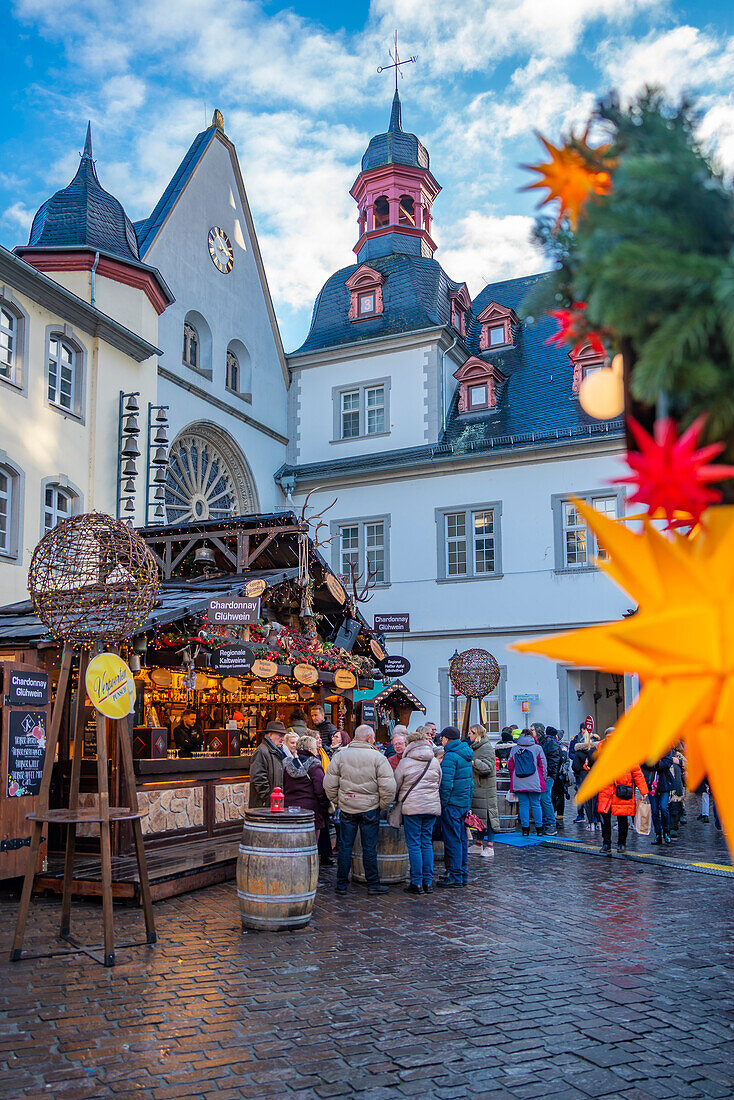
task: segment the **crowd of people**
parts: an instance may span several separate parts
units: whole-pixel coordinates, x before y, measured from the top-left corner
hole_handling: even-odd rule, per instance
[[[381,820],[404,831],[409,864],[408,895],[430,894],[437,887],[457,889],[468,885],[469,855],[493,859],[495,836],[501,831],[497,781],[502,776],[506,803],[523,835],[555,835],[563,822],[572,781],[578,791],[605,739],[615,735],[612,727],[600,737],[582,728],[565,746],[557,729],[536,722],[528,728],[505,727],[496,746],[483,725],[471,725],[465,741],[456,726],[446,726],[438,735],[431,721],[410,732],[402,725],[395,726],[389,744],[377,745],[374,728],[360,724],[352,737],[329,722],[322,707],[315,707],[308,718],[302,710],[293,712],[288,729],[281,721],[270,721],[250,765],[250,807],[268,807],[275,787],[283,788],[285,808],[298,806],[313,811],[321,865],[336,865],[336,893],[348,892],[353,848],[359,833],[368,894],[381,894],[387,890],[378,877],[378,840]],[[580,804],[573,823],[601,833],[601,852],[612,852],[613,818],[617,818],[617,851],[625,852],[630,820],[635,817],[637,832],[654,834],[652,844],[669,845],[685,822],[685,758],[680,745],[653,764],[631,768],[592,799]],[[434,881],[434,841],[440,839],[444,846],[444,872]],[[702,820],[719,819],[707,788],[702,790]],[[336,859],[330,831],[333,825],[336,838]]]

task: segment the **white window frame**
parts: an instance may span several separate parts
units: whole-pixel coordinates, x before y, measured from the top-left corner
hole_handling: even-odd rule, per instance
[[[70,518],[75,514],[75,502],[78,496],[73,490],[56,482],[46,483],[43,493],[43,517],[42,534],[49,533],[60,521]],[[62,498],[68,502],[68,511],[62,513],[59,509],[59,503]],[[48,493],[52,493],[52,501],[50,507],[46,500]],[[52,522],[47,523],[50,515]]]
[[[567,506],[572,504],[573,497],[595,507],[604,502],[606,514],[616,518],[624,516],[624,491],[603,489],[554,495],[551,502],[554,522],[555,573],[575,573],[592,572],[596,570],[595,559],[605,560],[606,552],[600,544],[579,513],[580,523],[570,525],[567,521]],[[585,561],[569,563],[567,535],[575,531],[585,533]]]
[[[452,582],[477,581],[494,579],[502,576],[501,545],[501,524],[502,506],[500,501],[479,504],[452,506],[436,509],[435,513],[437,529],[437,583]],[[493,553],[493,567],[490,571],[478,570],[477,565],[478,542],[481,536],[475,531],[475,517],[488,512],[492,512],[492,531],[491,536]],[[462,541],[464,545],[465,561],[465,573],[449,572],[451,546],[457,546]],[[463,517],[463,536],[457,533],[450,534],[450,517]]]
[[[381,551],[383,556],[383,577],[374,582],[376,587],[387,587],[390,583],[390,533],[391,517],[387,515],[378,515],[335,520],[330,525],[332,556],[332,568],[347,584],[351,579],[350,571],[344,569],[345,559],[342,532],[349,529],[357,529],[357,546],[350,546],[346,553],[356,558],[355,564],[357,574],[362,574],[362,583],[367,583],[367,564],[374,556],[376,550]],[[382,525],[382,542],[374,545],[374,536],[370,531],[377,525]]]
[[[12,470],[3,465],[0,469],[0,477],[6,481],[4,489],[0,483],[0,501],[4,506],[5,531],[0,530],[0,555],[8,557],[12,552],[12,538],[15,502],[15,480]]]
[[[15,312],[0,298],[0,376],[6,381],[15,383],[18,364],[18,351],[20,320]],[[6,324],[5,317],[10,320]]]
[[[340,439],[346,439],[359,438],[361,425],[361,394],[359,389],[343,391],[340,396]],[[356,423],[356,431],[350,430]],[[348,433],[346,429],[348,423],[350,428]]]
[[[368,436],[385,434],[386,425],[385,419],[386,403],[386,391],[384,385],[365,387],[365,429]],[[370,429],[371,417],[380,415],[380,426]],[[378,393],[381,397],[376,401],[372,401],[371,396]]]
[[[338,443],[382,437],[390,434],[390,378],[380,378],[341,385],[332,389],[333,418],[333,434],[332,443]],[[345,416],[350,416],[351,424],[357,412],[357,434],[344,435]],[[377,410],[382,410],[382,427],[378,430],[368,430]],[[376,404],[370,404],[371,396],[382,389],[382,399]],[[344,404],[345,398],[355,399],[355,407],[345,409]]]
[[[488,348],[497,348],[503,346],[508,342],[507,337],[507,328],[503,321],[499,323],[492,323],[488,324]],[[494,340],[493,337],[498,331],[502,337],[498,340]]]
[[[0,545],[0,561],[5,564],[23,565],[22,538],[25,475],[23,471],[10,459],[5,451],[0,450],[0,470],[8,482],[2,496],[7,505],[5,534]]]
[[[62,333],[55,332],[50,335],[48,350],[47,396],[50,404],[72,415],[76,415],[76,396],[78,385],[79,357],[78,347]],[[69,391],[69,405],[63,401],[64,370],[69,374],[66,381]],[[70,356],[70,364],[65,364],[62,360],[62,353],[64,349]],[[52,365],[56,366],[53,372],[56,381],[52,382]],[[58,349],[54,352],[54,343]]]

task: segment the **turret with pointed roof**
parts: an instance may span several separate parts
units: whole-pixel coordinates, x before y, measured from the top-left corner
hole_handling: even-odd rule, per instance
[[[58,191],[43,203],[33,219],[28,244],[15,249],[16,254],[40,270],[48,272],[73,272],[87,270],[96,272],[99,276],[143,290],[159,316],[174,299],[159,271],[141,262],[137,234],[120,201],[102,188],[98,178],[92,148],[91,123],[88,123],[84,147],[76,174],[68,186]]]
[[[40,207],[33,220],[28,246],[34,248],[54,248],[83,247],[113,255],[125,260],[139,261],[138,243],[133,226],[122,205],[116,198],[102,188],[98,178],[92,152],[91,123],[88,124],[84,148],[76,175],[67,187],[57,192]]]
[[[362,159],[360,173],[350,192],[358,205],[359,239],[354,249],[361,263],[396,253],[403,253],[431,257],[436,247],[430,235],[432,204],[441,188],[431,173],[429,154],[416,135],[402,129],[402,106],[397,88],[393,98],[389,125],[387,131],[372,137]]]

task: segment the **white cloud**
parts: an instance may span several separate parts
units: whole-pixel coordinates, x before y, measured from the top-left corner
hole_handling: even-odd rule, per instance
[[[441,264],[452,278],[466,281],[473,297],[488,283],[532,273],[547,269],[547,262],[530,239],[533,219],[527,216],[514,215],[504,216],[471,210],[451,229],[452,243],[440,252]]]
[[[734,40],[714,36],[688,24],[663,33],[652,32],[640,40],[626,38],[602,43],[597,52],[607,76],[624,98],[629,99],[646,85],[661,85],[669,97],[678,98],[684,93],[725,82],[730,85],[734,59]]]
[[[8,224],[14,232],[22,230],[27,236],[30,230],[35,211],[30,209],[23,203],[19,201],[14,203],[5,210],[2,215],[2,221]]]
[[[401,27],[401,36],[407,44],[421,43],[418,51],[433,75],[491,69],[498,60],[520,51],[555,58],[566,57],[574,51],[587,27],[598,20],[619,23],[639,13],[660,7],[662,0],[564,0],[560,5],[544,0],[455,0],[450,5],[443,0],[373,0],[371,11],[384,39],[395,25]]]

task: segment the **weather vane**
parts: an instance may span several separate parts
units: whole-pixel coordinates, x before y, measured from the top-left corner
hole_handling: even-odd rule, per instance
[[[378,67],[376,72],[381,73],[392,68],[395,68],[395,88],[397,93],[398,87],[398,76],[403,75],[400,71],[400,66],[417,61],[416,55],[403,59],[399,59],[398,46],[398,33],[396,29],[394,36],[394,51],[388,51],[393,63],[387,65]]]

